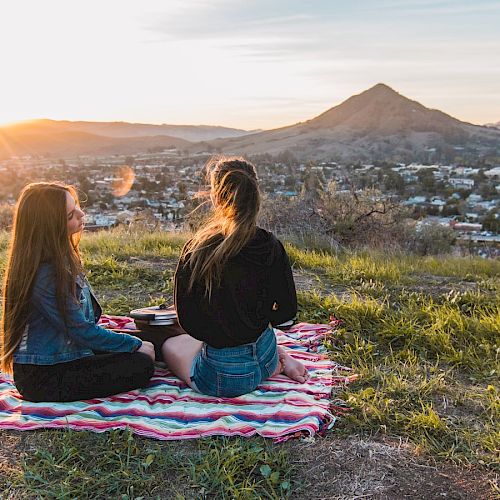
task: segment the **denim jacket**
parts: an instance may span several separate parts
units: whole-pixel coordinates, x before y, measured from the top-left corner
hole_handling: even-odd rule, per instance
[[[14,354],[14,363],[24,364],[49,365],[70,361],[93,355],[97,352],[134,352],[141,346],[142,342],[139,338],[126,334],[113,332],[96,325],[102,311],[90,288],[88,281],[82,276],[78,276],[76,282],[76,295],[79,299],[79,304],[70,296],[66,302],[67,314],[67,322],[62,318],[57,305],[55,284],[54,269],[50,263],[42,263],[39,268],[33,285],[31,301],[32,306],[30,311],[27,325],[20,343]]]

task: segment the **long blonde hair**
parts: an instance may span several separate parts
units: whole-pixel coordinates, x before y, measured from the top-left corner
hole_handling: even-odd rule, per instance
[[[78,205],[77,191],[71,186],[53,182],[49,183],[41,182],[27,185],[22,191],[15,208],[14,222],[3,286],[3,315],[0,327],[1,348],[0,352],[2,372],[12,373],[13,355],[22,338],[32,308],[31,295],[36,274],[41,262],[50,262],[54,265],[56,295],[58,307],[63,318],[66,316],[66,304],[68,293],[75,295],[75,277],[82,271],[79,247],[80,232],[69,236],[67,225],[66,193],[71,194]]]
[[[211,160],[207,165],[207,179],[210,183],[210,195],[213,205],[213,212],[203,227],[197,231],[185,248],[182,256],[190,266],[191,272],[189,284],[191,290],[196,282],[204,284],[206,296],[210,297],[214,286],[219,286],[224,266],[228,259],[237,255],[242,249],[255,235],[257,218],[260,206],[260,195],[256,170],[253,165],[240,157],[224,157]]]

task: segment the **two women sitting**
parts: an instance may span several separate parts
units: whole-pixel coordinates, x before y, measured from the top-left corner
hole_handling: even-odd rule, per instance
[[[257,226],[260,197],[255,167],[243,159],[231,158],[215,161],[209,165],[210,195],[213,206],[211,217],[183,248],[175,275],[175,304],[180,324],[187,333],[166,339],[161,348],[163,358],[169,369],[196,391],[222,397],[232,397],[250,392],[272,375],[282,373],[302,384],[308,377],[307,369],[278,346],[273,327],[294,317],[297,310],[296,294],[289,259],[282,244],[270,233]],[[154,371],[154,348],[152,344],[135,336],[111,331],[96,325],[102,311],[85,277],[78,247],[85,217],[73,187],[57,183],[37,183],[26,186],[16,205],[13,233],[5,276],[1,333],[1,370],[13,374],[15,384],[24,399],[34,401],[70,401],[103,397],[146,386]]]

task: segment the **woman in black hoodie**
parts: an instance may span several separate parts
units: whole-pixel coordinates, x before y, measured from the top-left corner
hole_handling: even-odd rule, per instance
[[[297,300],[290,263],[283,245],[269,232],[256,226],[256,221],[260,205],[260,197],[255,167],[241,158],[223,158],[209,163],[207,171],[211,186],[210,195],[214,209],[211,218],[183,248],[175,276],[175,303],[180,324],[188,334],[168,339],[162,346],[163,357],[171,370],[194,389],[202,393],[224,397],[232,397],[253,391],[262,382],[273,374],[283,373],[301,384],[309,378],[306,368],[277,345],[273,327],[294,318],[297,311]]]

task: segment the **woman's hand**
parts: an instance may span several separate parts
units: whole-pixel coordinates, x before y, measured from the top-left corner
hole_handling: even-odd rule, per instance
[[[147,341],[142,341],[142,344],[136,352],[140,352],[147,355],[148,356],[154,361],[155,361],[155,352],[154,347],[152,343]]]

